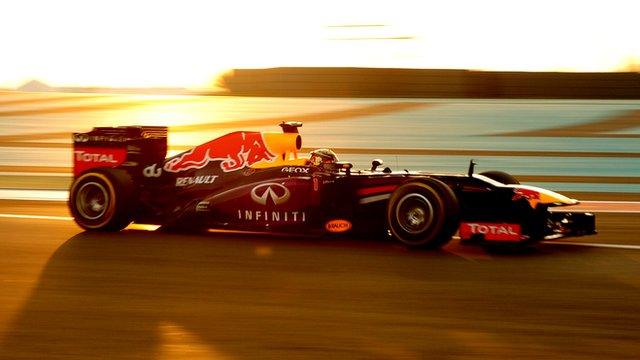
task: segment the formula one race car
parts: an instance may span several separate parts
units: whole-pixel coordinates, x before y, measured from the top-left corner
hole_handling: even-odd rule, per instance
[[[303,142],[298,130],[302,123],[281,123],[283,133],[267,133],[244,131],[232,132],[167,159],[167,128],[150,126],[98,127],[88,133],[74,133],[74,180],[70,188],[69,207],[78,225],[87,230],[119,231],[132,222],[161,225],[170,229],[199,229],[208,228],[308,234],[385,234],[409,246],[437,248],[448,242],[457,231],[462,240],[519,244],[528,244],[542,239],[595,234],[595,218],[590,213],[549,212],[550,207],[576,204],[577,201],[545,189],[523,185],[507,173],[496,171],[475,174],[472,160],[467,174],[436,174],[418,171],[393,172],[376,159],[369,170],[354,170],[349,162],[340,162],[330,149],[312,151],[310,157],[298,156]]]

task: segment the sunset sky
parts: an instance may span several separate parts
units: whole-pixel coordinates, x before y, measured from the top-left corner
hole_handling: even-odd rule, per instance
[[[162,86],[205,87],[213,84],[216,75],[228,68],[256,68],[282,66],[333,66],[447,68],[493,70],[555,71],[612,71],[622,69],[628,63],[640,64],[640,0],[581,1],[566,0],[478,1],[382,1],[328,0],[234,1],[60,0],[55,1],[11,0],[0,3],[0,87],[15,87],[33,78],[58,86]]]

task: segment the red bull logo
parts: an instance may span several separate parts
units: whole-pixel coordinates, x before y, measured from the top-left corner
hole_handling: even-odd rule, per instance
[[[257,132],[234,132],[198,146],[174,159],[169,160],[164,166],[164,170],[171,172],[178,172],[193,169],[198,169],[202,168],[212,161],[221,161],[220,166],[224,172],[234,171],[254,164],[261,161],[270,161],[277,157],[268,150],[261,133]]]
[[[514,189],[514,194],[511,201],[516,201],[522,199],[527,200],[532,208],[535,208],[540,201],[541,197],[539,192],[535,190],[522,187]]]

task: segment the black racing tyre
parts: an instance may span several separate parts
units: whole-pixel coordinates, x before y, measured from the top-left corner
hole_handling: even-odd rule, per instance
[[[439,248],[448,242],[456,231],[459,225],[459,206],[456,196],[448,186],[439,180],[428,178],[420,181],[407,183],[397,188],[391,196],[387,206],[387,224],[392,236],[397,240],[412,247]]]
[[[512,175],[508,173],[500,171],[486,171],[488,172],[483,172],[479,174],[482,175],[506,185],[519,184],[521,183]]]
[[[70,187],[68,206],[77,224],[85,230],[118,231],[130,224],[132,220],[132,209],[135,205],[134,184],[130,176],[126,171],[119,169],[93,169],[77,177]]]

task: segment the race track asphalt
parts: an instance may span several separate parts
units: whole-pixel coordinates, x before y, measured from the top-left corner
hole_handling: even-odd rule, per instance
[[[239,234],[184,235],[131,229],[116,234],[84,233],[69,218],[63,203],[36,203],[0,200],[0,214],[46,215],[52,218],[0,218],[0,358],[103,359],[451,359],[623,359],[640,358],[640,247],[623,249],[546,244],[518,253],[490,252],[454,242],[441,251],[409,251],[390,242],[341,239],[307,239]],[[573,243],[639,245],[640,214],[598,214],[599,235],[567,241]]]

